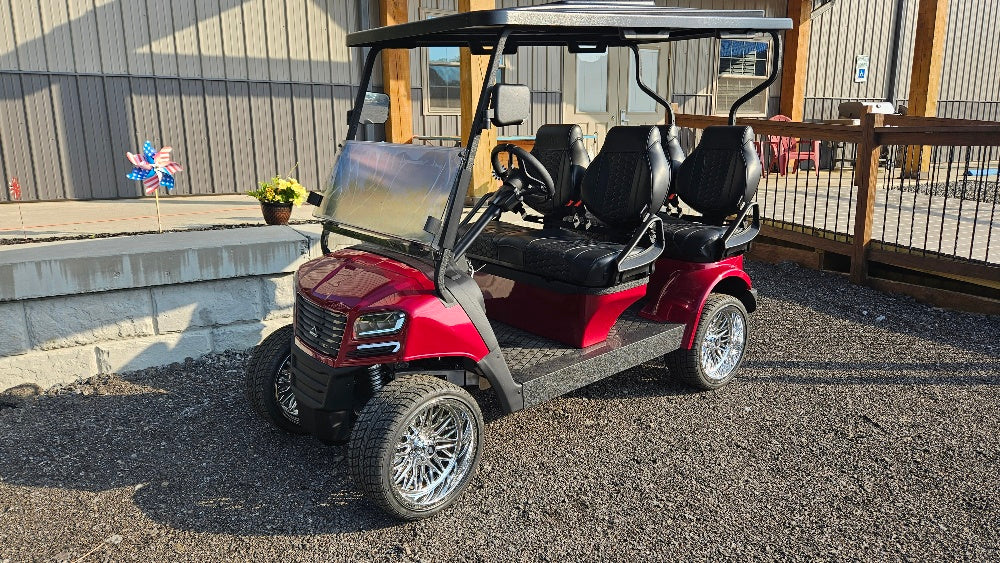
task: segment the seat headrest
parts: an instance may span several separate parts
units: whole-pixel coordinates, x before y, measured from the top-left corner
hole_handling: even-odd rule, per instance
[[[601,150],[587,170],[581,189],[581,196],[588,210],[603,223],[615,229],[629,230],[641,224],[650,214],[658,212],[663,204],[670,186],[671,169],[660,143],[662,139],[656,126],[616,126],[609,130]]]
[[[658,128],[653,126],[615,126],[608,131],[601,153],[618,152],[642,152],[655,145],[659,144],[661,140]]]
[[[742,206],[753,200],[762,174],[761,162],[754,145],[754,132],[750,126],[713,126],[705,129],[698,145],[679,168],[677,182],[677,192],[683,202],[703,215],[707,223],[720,223],[728,216],[739,212]]]
[[[711,126],[704,129],[702,137],[698,147],[710,150],[742,150],[743,147],[754,142],[754,133],[751,127],[747,126]]]
[[[576,124],[549,124],[540,126],[535,135],[534,150],[567,150],[574,142],[583,142],[583,132],[581,127]]]
[[[531,152],[547,170],[552,177],[555,191],[551,199],[535,194],[527,194],[524,199],[525,204],[541,214],[548,220],[558,220],[574,210],[566,207],[571,201],[579,200],[580,185],[587,166],[591,161],[583,141],[583,131],[578,124],[548,124],[540,127],[536,133],[534,145]]]

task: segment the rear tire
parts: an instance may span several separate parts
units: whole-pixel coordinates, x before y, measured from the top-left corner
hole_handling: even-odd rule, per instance
[[[388,513],[402,520],[415,520],[432,516],[454,503],[461,495],[475,474],[480,460],[482,445],[483,420],[478,404],[465,390],[446,381],[425,374],[399,376],[379,390],[361,411],[353,429],[348,450],[348,462],[353,480],[361,491]]]
[[[259,416],[272,425],[288,432],[296,434],[305,434],[299,419],[297,403],[291,389],[291,378],[290,363],[293,334],[293,325],[287,325],[270,334],[263,342],[254,349],[247,369],[245,381],[245,391],[248,401],[253,409]]]
[[[730,382],[742,363],[748,339],[748,316],[745,306],[739,299],[727,294],[712,294],[706,300],[699,321],[692,348],[688,350],[678,350],[667,355],[666,362],[671,375],[686,384],[696,389],[705,390],[719,389]]]

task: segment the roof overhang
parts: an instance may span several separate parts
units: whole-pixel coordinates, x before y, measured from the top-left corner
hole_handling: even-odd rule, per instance
[[[658,7],[650,0],[629,0],[612,2],[604,0],[563,0],[543,5],[467,12],[351,33],[347,38],[347,46],[411,49],[416,47],[449,46],[489,47],[504,29],[510,32],[505,50],[512,51],[521,46],[619,46],[731,35],[746,35],[791,29],[792,21],[787,18],[765,17],[763,10],[711,10],[690,8]]]

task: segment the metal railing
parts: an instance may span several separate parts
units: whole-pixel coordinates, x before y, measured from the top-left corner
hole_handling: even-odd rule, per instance
[[[745,118],[738,123],[752,126],[757,136],[758,153],[765,170],[757,195],[765,222],[763,237],[818,256],[816,266],[822,267],[823,253],[838,257],[854,281],[927,296],[927,291],[909,291],[901,286],[926,282],[944,294],[968,290],[976,301],[987,298],[993,308],[1000,285],[1000,124],[993,122],[867,114],[859,124],[782,122]],[[689,136],[708,126],[726,124],[723,118],[695,115],[678,115],[678,124],[690,129]],[[796,146],[788,138],[800,139]]]

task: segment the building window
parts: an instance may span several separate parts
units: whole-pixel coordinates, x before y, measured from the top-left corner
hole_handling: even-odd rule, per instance
[[[427,104],[428,110],[443,113],[460,111],[460,100],[461,88],[459,58],[459,47],[431,47],[426,49],[427,53],[427,72],[426,76]]]
[[[461,89],[460,66],[460,49],[456,47],[429,47],[421,49],[423,53],[423,65],[424,103],[425,113],[444,115],[459,115],[461,111],[460,101]],[[497,74],[497,83],[503,83],[506,75],[507,68],[506,57],[501,56],[500,67]],[[435,11],[428,10],[423,13],[425,19],[449,15],[455,12]]]
[[[816,10],[832,2],[834,0],[813,0],[813,10]]]
[[[719,60],[715,110],[718,115],[727,115],[731,107],[738,99],[765,80],[768,74],[769,43],[760,41],[732,40],[721,40],[719,44]],[[764,91],[745,103],[739,110],[739,115],[764,116],[767,112],[768,92]]]
[[[768,43],[757,41],[731,40],[722,40],[720,44],[719,63],[719,75],[726,75],[767,77]]]

